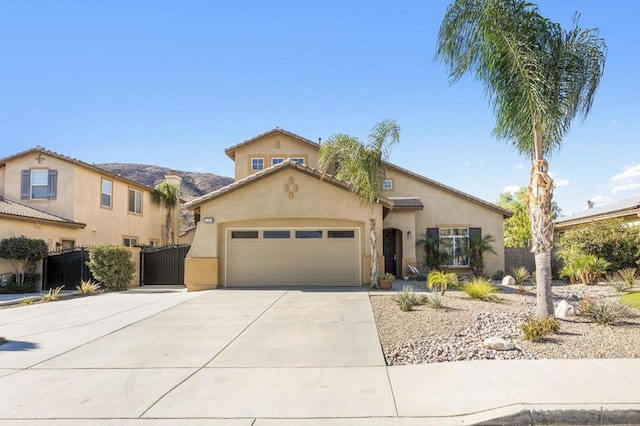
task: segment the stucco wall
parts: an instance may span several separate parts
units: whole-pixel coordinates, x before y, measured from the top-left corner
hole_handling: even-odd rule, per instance
[[[388,170],[387,178],[393,179],[394,185],[393,191],[382,191],[382,195],[392,197],[418,197],[424,205],[424,210],[415,210],[415,230],[413,243],[424,233],[428,227],[482,227],[482,236],[490,234],[495,238],[494,249],[498,254],[496,255],[489,253],[485,255],[485,274],[491,275],[498,270],[504,270],[504,248],[503,217],[502,213],[490,209],[472,201],[393,170]],[[419,248],[416,252],[417,261],[421,265],[424,259],[424,251]]]
[[[187,258],[212,258],[219,259],[217,268],[220,283],[224,283],[225,230],[231,227],[238,228],[301,227],[356,227],[360,229],[360,242],[363,257],[369,254],[368,222],[371,209],[362,205],[352,193],[293,169],[286,168],[280,171],[240,189],[208,202],[200,206],[201,220],[197,225],[196,234]],[[293,199],[284,188],[286,184],[291,185],[291,178],[298,191],[293,193]],[[382,208],[379,204],[375,206],[376,217],[381,218]],[[377,225],[378,236],[382,235],[382,221],[378,218]],[[203,223],[206,217],[213,218],[214,223]],[[196,272],[189,272],[185,275],[199,276]],[[363,280],[367,278],[363,272]],[[380,243],[378,249],[381,254]]]
[[[271,166],[271,159],[275,157],[286,159],[286,158],[301,157],[305,158],[305,164],[316,167],[318,159],[318,150],[310,146],[288,136],[283,134],[271,134],[261,139],[244,146],[236,150],[235,157],[235,180],[240,180],[247,176],[256,172],[251,170],[251,157],[260,157],[264,158],[264,164],[266,168]]]

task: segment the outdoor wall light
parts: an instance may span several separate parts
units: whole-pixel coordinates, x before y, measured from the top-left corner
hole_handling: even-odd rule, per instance
[[[407,239],[412,239],[412,233],[411,231],[407,231]]]

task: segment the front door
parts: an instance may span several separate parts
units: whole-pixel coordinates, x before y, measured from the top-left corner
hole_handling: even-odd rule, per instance
[[[384,229],[383,234],[383,254],[385,258],[385,272],[390,273],[396,275],[397,270],[396,229]]]

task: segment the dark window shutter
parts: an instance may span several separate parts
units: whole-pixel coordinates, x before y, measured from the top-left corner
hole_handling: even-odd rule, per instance
[[[478,236],[476,237],[481,237],[481,228],[469,228],[469,237],[472,238]]]
[[[439,228],[427,228],[426,233],[427,241],[429,242],[433,241],[434,245],[432,246],[428,244],[425,248],[426,250],[427,257],[433,256],[435,251],[439,250]]]
[[[479,253],[471,247],[469,247],[470,257],[469,259],[470,265],[474,265],[479,264],[478,260],[480,255],[480,253]],[[481,228],[469,228],[469,239],[480,239],[481,237]]]
[[[26,199],[30,199],[30,171],[28,170],[22,170],[21,173],[21,199],[26,200]]]
[[[50,200],[56,199],[57,195],[57,170],[51,170],[51,168],[48,172],[48,191],[47,195]]]

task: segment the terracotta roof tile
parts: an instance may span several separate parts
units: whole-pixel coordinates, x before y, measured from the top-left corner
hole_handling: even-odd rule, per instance
[[[421,210],[425,207],[422,202],[419,198],[415,197],[389,197],[389,199],[393,204],[393,209],[410,209]]]
[[[0,198],[0,216],[8,217],[14,219],[28,219],[37,221],[52,222],[63,225],[68,226],[84,228],[87,224],[79,223],[29,206],[1,197]]]

